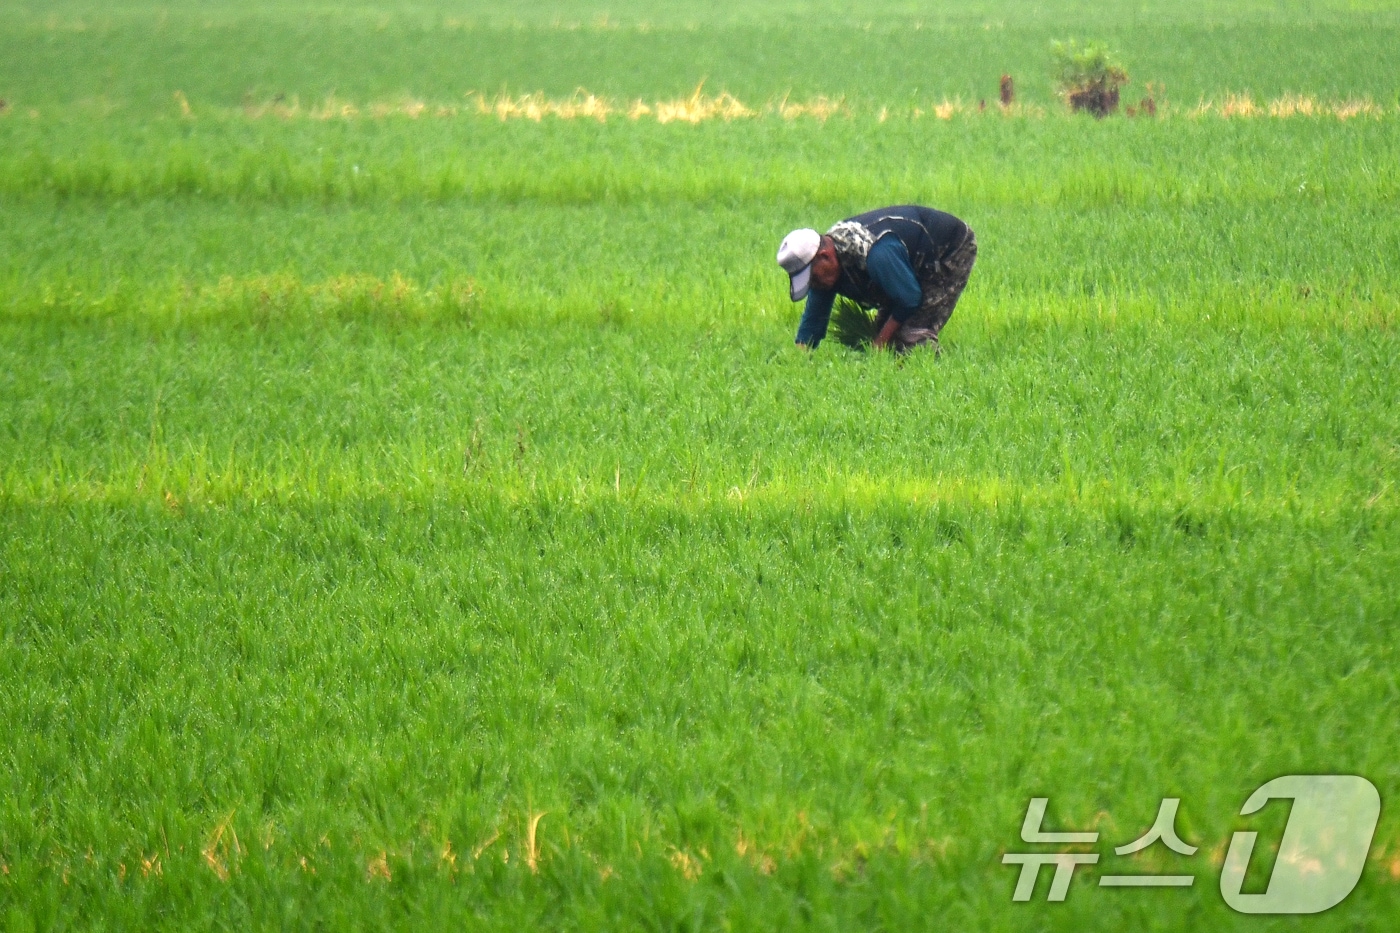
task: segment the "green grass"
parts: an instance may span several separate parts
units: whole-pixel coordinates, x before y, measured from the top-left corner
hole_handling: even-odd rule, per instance
[[[0,88],[19,105],[46,109],[85,104],[145,111],[170,105],[172,91],[182,90],[191,101],[230,105],[279,93],[318,100],[330,93],[360,100],[407,93],[433,100],[455,99],[468,90],[570,94],[578,87],[621,97],[686,94],[702,80],[746,99],[824,93],[885,105],[944,96],[995,100],[1000,74],[1013,73],[1027,98],[1046,104],[1053,98],[1051,39],[1100,38],[1121,54],[1132,76],[1129,97],[1149,80],[1165,84],[1169,97],[1193,105],[1199,96],[1247,90],[1270,97],[1290,91],[1335,96],[1370,94],[1394,104],[1400,12],[1390,0],[1212,3],[1205,0],[1109,5],[1063,0],[1031,6],[994,0],[966,4],[765,2],[744,4],[565,3],[389,2],[338,9],[317,3],[186,2],[165,4],[5,3],[6,25],[0,32]]]
[[[1027,9],[992,1],[934,14],[895,4],[847,7],[776,3],[714,6],[354,7],[9,5],[0,29],[0,433],[0,922],[11,928],[1119,929],[1391,929],[1400,911],[1395,613],[1400,605],[1400,466],[1397,10],[1392,4],[1189,4],[1124,12],[1060,1]],[[785,231],[906,199],[954,210],[978,231],[980,259],[937,358],[792,348],[797,314],[771,256]],[[1218,864],[1235,829],[1281,827],[1236,815],[1253,788],[1283,773],[1361,773],[1386,804],[1362,883],[1345,903],[1318,917],[1270,919],[1233,914],[1218,896]],[[505,121],[475,113],[462,94],[595,91],[625,102],[687,95],[701,78],[756,107],[779,97],[844,96],[847,110],[824,121],[772,114],[689,125],[642,119]],[[1050,39],[1109,40],[1139,82],[1166,81],[1165,105],[1154,120],[1074,118],[1050,97]],[[1019,828],[1030,796],[1050,796],[1054,828],[1100,828],[1102,863],[1080,873],[1065,904],[1011,903]],[[1239,92],[1373,101],[1369,117],[1192,116],[1197,101]],[[1180,831],[1201,853],[1115,858],[1110,848],[1141,836],[1165,796],[1181,797]],[[992,98],[1002,70],[1016,74],[1027,111],[929,115],[942,98]],[[1191,890],[1102,891],[1096,876],[1123,871],[1191,872]],[[373,117],[372,103],[407,99],[459,112]],[[306,113],[332,94],[361,108],[351,119],[316,120]],[[306,105],[293,118],[248,115],[278,94]]]

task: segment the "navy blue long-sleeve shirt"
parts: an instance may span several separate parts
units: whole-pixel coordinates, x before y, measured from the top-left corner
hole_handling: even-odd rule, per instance
[[[867,258],[866,267],[871,279],[892,300],[891,315],[902,324],[918,309],[922,299],[922,291],[911,264],[907,249],[897,236],[883,236],[871,246]],[[809,291],[795,342],[815,349],[827,333],[830,316],[836,295],[835,289],[823,289],[813,286]]]

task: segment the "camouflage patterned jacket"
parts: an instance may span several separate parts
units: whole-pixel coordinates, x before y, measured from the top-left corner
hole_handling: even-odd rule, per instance
[[[826,234],[833,239],[842,273],[833,291],[869,307],[888,309],[891,300],[871,279],[866,267],[866,258],[873,244],[885,236],[896,236],[904,246],[915,274],[921,281],[929,274],[936,274],[938,264],[961,245],[967,233],[967,225],[953,215],[917,205],[905,205],[873,210],[838,222]]]

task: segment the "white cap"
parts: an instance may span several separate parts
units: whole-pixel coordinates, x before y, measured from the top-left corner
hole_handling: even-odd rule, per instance
[[[811,274],[811,267],[821,243],[821,235],[813,229],[804,228],[793,231],[784,238],[777,253],[777,263],[791,276],[790,291],[791,300],[795,302],[803,299],[809,291]]]

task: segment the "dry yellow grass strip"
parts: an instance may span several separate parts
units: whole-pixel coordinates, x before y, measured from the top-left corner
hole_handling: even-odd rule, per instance
[[[897,118],[952,120],[956,117],[993,115],[1042,119],[1052,112],[1037,104],[971,104],[955,98],[912,106],[871,105],[868,109],[853,107],[845,98],[820,95],[798,102],[785,95],[754,107],[728,92],[707,96],[700,87],[688,96],[674,99],[619,101],[579,89],[567,98],[550,98],[541,91],[522,95],[467,93],[463,104],[435,104],[411,97],[358,103],[331,97],[308,107],[296,97],[277,96],[265,102],[245,102],[240,110],[248,119],[319,120],[450,118],[473,114],[508,120],[583,119],[605,122],[614,115],[636,121],[646,118],[662,123],[697,124],[713,120],[727,121],[777,117],[788,121],[808,117],[824,122],[834,117],[870,117],[881,123]],[[1195,107],[1177,108],[1164,101],[1155,102],[1151,110],[1140,113],[1132,106],[1125,108],[1125,115],[1161,118],[1172,116],[1238,118],[1269,117],[1277,119],[1333,117],[1342,121],[1357,117],[1382,118],[1388,111],[1367,97],[1327,102],[1313,96],[1292,93],[1264,101],[1247,93],[1230,93],[1218,99],[1202,99]],[[189,100],[176,94],[181,115],[189,119],[193,114]]]
[[[1325,108],[1320,105],[1314,97],[1289,94],[1270,102],[1267,109],[1270,117],[1283,118],[1297,115],[1306,116],[1313,116],[1325,112]]]
[[[837,114],[850,115],[844,99],[820,96],[804,102],[794,102],[785,97],[761,109],[753,108],[728,92],[707,96],[700,87],[688,97],[648,102],[638,99],[627,105],[580,89],[568,98],[556,99],[539,92],[514,96],[506,94],[489,97],[476,91],[466,94],[466,106],[432,104],[413,98],[373,102],[363,105],[330,97],[315,106],[305,107],[297,97],[278,97],[260,103],[246,102],[241,110],[250,120],[271,117],[287,120],[302,119],[318,120],[405,117],[416,119],[423,116],[450,117],[472,112],[505,121],[519,119],[540,122],[548,117],[567,120],[590,119],[602,122],[617,114],[636,121],[647,116],[663,124],[674,122],[696,124],[714,119],[729,121],[775,113],[788,120],[808,115],[823,121]]]
[[[812,116],[822,122],[837,114],[849,116],[850,112],[843,96],[834,99],[821,95],[804,103],[791,102],[786,94],[771,107],[784,119],[794,119],[805,116]],[[881,107],[879,121],[884,123],[888,108]]]
[[[336,119],[350,119],[360,115],[360,108],[354,103],[340,100],[331,95],[319,107],[312,110],[308,115],[313,119],[321,121]]]
[[[606,99],[579,89],[571,97],[560,100],[552,100],[539,93],[517,96],[501,95],[489,100],[482,94],[469,94],[468,99],[474,99],[476,112],[496,116],[502,121],[521,118],[539,122],[546,116],[568,119],[589,118],[603,121],[618,108]]]
[[[412,99],[408,99],[397,103],[385,102],[372,102],[368,107],[370,115],[377,119],[381,119],[397,115],[401,115],[416,119],[428,111],[428,105],[421,101]]]
[[[970,111],[960,99],[950,100],[946,98],[931,106],[929,110],[917,106],[907,113],[914,119],[919,119],[929,114],[941,120],[951,120],[954,116]]]
[[[1247,93],[1242,95],[1227,95],[1225,100],[1220,109],[1221,115],[1225,117],[1251,117],[1257,114],[1259,110],[1252,98]]]
[[[1361,116],[1376,118],[1384,117],[1385,109],[1368,98],[1323,102],[1310,95],[1289,94],[1264,102],[1256,102],[1251,95],[1229,93],[1219,102],[1203,100],[1187,114],[1191,117],[1218,116],[1224,118],[1249,118],[1266,115],[1272,118],[1283,119],[1298,117],[1317,118],[1330,116],[1342,121]]]
[[[728,92],[722,92],[719,96],[708,97],[703,94],[701,86],[688,98],[666,101],[658,101],[654,106],[654,114],[657,121],[663,124],[676,121],[694,124],[717,118],[727,122],[739,118],[753,117],[757,114]]]
[[[1340,120],[1345,120],[1358,116],[1365,116],[1377,118],[1383,115],[1383,109],[1367,98],[1358,100],[1349,100],[1332,105],[1331,112]]]
[[[949,120],[955,115],[963,111],[963,107],[960,101],[949,101],[945,99],[939,104],[934,106],[933,112],[940,120]]]

